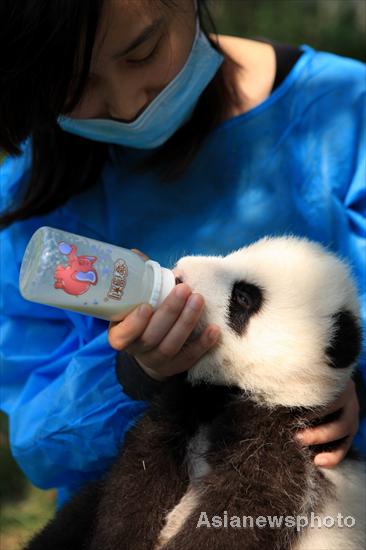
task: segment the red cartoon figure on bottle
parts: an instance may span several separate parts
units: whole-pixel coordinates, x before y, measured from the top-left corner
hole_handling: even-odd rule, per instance
[[[98,281],[98,276],[96,271],[93,267],[94,262],[98,259],[94,256],[77,256],[77,249],[75,245],[70,245],[62,241],[58,246],[60,252],[68,256],[68,266],[58,265],[55,270],[54,277],[55,279],[54,288],[61,289],[65,292],[72,295],[80,295],[84,293],[89,289],[90,285],[96,285]]]

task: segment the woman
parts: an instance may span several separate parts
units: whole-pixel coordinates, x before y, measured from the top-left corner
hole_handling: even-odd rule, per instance
[[[296,233],[324,243],[353,262],[356,277],[361,284],[361,251],[363,247],[361,204],[364,199],[361,119],[365,86],[365,66],[357,61],[314,50],[306,45],[296,48],[254,40],[203,33],[204,1],[187,0],[59,0],[49,1],[1,2],[0,18],[3,53],[0,88],[0,146],[12,155],[1,167],[2,203],[2,268],[4,383],[3,408],[9,416],[12,453],[28,477],[41,488],[58,487],[61,504],[79,485],[99,476],[113,460],[127,430],[146,407],[145,399],[160,388],[165,378],[192,367],[219,340],[219,328],[210,325],[196,338],[189,338],[204,308],[204,299],[182,282],[154,314],[146,304],[133,312],[122,322],[108,325],[100,320],[23,301],[17,287],[20,262],[30,236],[38,227],[48,225],[127,247],[138,247],[167,267],[185,253],[224,254],[266,234]],[[358,427],[358,403],[353,383],[325,412],[321,425],[298,434],[304,445],[320,445],[315,463],[332,467],[344,458]],[[365,444],[360,431],[358,443]]]

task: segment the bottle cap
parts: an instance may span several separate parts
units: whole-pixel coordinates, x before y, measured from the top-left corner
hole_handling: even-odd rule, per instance
[[[149,260],[145,263],[151,266],[154,272],[154,278],[153,287],[149,301],[153,308],[159,307],[164,300],[170,292],[175,286],[175,277],[172,271],[166,268],[162,268],[159,263],[153,260]]]
[[[161,267],[162,282],[160,294],[157,306],[160,306],[161,304],[176,285],[175,278],[175,276],[171,270],[163,267],[162,269]]]

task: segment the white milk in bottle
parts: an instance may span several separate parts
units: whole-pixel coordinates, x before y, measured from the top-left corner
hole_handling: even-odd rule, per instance
[[[175,277],[171,270],[161,267],[158,262],[151,260],[145,261],[137,254],[127,249],[54,228],[45,226],[38,229],[33,235],[26,248],[21,267],[19,279],[20,292],[24,298],[31,301],[71,310],[110,321],[120,321],[137,306],[142,303],[150,303],[155,310],[175,286]]]

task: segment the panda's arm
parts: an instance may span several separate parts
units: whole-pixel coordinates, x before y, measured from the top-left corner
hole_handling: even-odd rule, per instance
[[[152,398],[160,393],[167,382],[161,382],[153,379],[144,371],[133,357],[125,351],[121,351],[117,352],[116,365],[116,371],[118,380],[123,388],[125,394],[135,400],[142,400],[151,401]]]
[[[153,549],[167,514],[179,501],[185,492],[188,484],[187,468],[181,455],[185,448],[185,434],[174,421],[164,410],[157,408],[154,413],[146,413],[127,433],[121,454],[106,477],[105,485],[98,509],[98,518],[90,550],[133,550]]]

